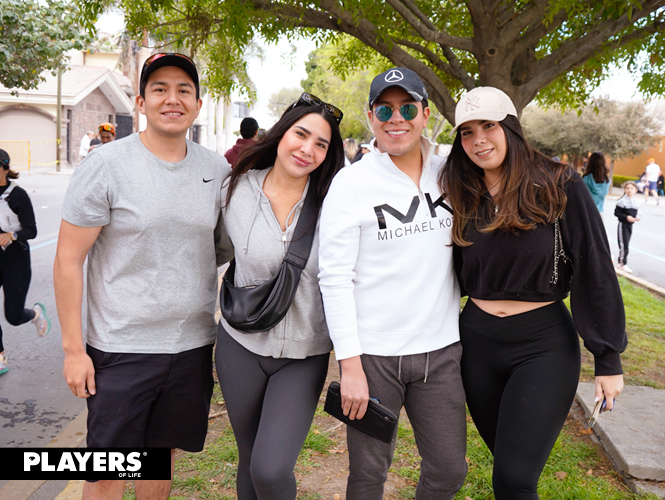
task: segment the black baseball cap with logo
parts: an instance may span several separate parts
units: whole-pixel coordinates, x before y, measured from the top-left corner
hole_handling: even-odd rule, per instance
[[[387,89],[393,87],[400,87],[408,93],[420,103],[422,100],[424,106],[428,106],[428,95],[424,84],[417,74],[413,71],[406,68],[398,67],[387,70],[375,77],[371,84],[369,95],[369,106],[370,109],[378,97]]]
[[[196,99],[200,97],[198,72],[193,60],[184,54],[174,53],[158,53],[152,55],[144,62],[141,74],[140,83],[140,95],[145,98],[145,89],[149,76],[158,69],[168,66],[174,66],[183,69],[191,78],[195,84],[196,92]]]
[[[4,150],[0,148],[0,166],[8,170],[10,165],[10,157],[8,153]]]

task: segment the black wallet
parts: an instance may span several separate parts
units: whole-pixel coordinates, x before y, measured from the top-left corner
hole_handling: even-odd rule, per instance
[[[397,415],[391,410],[383,406],[373,399],[369,400],[368,407],[366,412],[362,419],[356,419],[352,420],[343,414],[341,399],[340,384],[337,382],[331,382],[328,388],[324,409],[327,413],[345,423],[369,435],[386,443],[390,443],[393,441],[398,420]]]

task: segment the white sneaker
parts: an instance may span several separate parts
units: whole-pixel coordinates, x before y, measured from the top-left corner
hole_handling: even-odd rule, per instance
[[[8,364],[7,360],[4,355],[5,354],[0,354],[0,374],[6,373],[8,370]]]
[[[46,313],[46,310],[44,305],[40,303],[36,303],[32,310],[35,311],[35,316],[32,321],[36,328],[39,337],[45,337],[50,331],[51,323]]]
[[[633,273],[633,271],[628,265],[625,265],[621,266],[621,268],[622,270],[628,273]]]

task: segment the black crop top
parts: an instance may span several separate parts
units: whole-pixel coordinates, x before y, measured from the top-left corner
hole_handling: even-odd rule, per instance
[[[455,267],[463,295],[486,300],[512,300],[532,302],[544,302],[562,300],[570,293],[572,314],[576,328],[583,339],[585,347],[594,355],[596,376],[622,374],[620,354],[626,347],[625,316],[621,292],[611,260],[609,245],[600,215],[585,185],[577,173],[563,186],[567,197],[566,209],[560,220],[561,235],[565,252],[572,262],[572,276],[567,273],[563,259],[558,259],[558,280],[555,274],[555,224],[539,224],[532,230],[513,233],[497,230],[487,233],[480,233],[471,222],[465,229],[467,240],[474,243],[468,247],[454,247]],[[481,220],[489,221],[494,202],[488,197],[482,200],[479,212]]]

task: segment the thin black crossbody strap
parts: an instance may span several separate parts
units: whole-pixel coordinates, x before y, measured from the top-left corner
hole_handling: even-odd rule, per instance
[[[314,185],[310,182],[300,215],[294,231],[293,237],[284,260],[302,269],[304,269],[310,254],[317,222],[319,211],[316,206]]]

